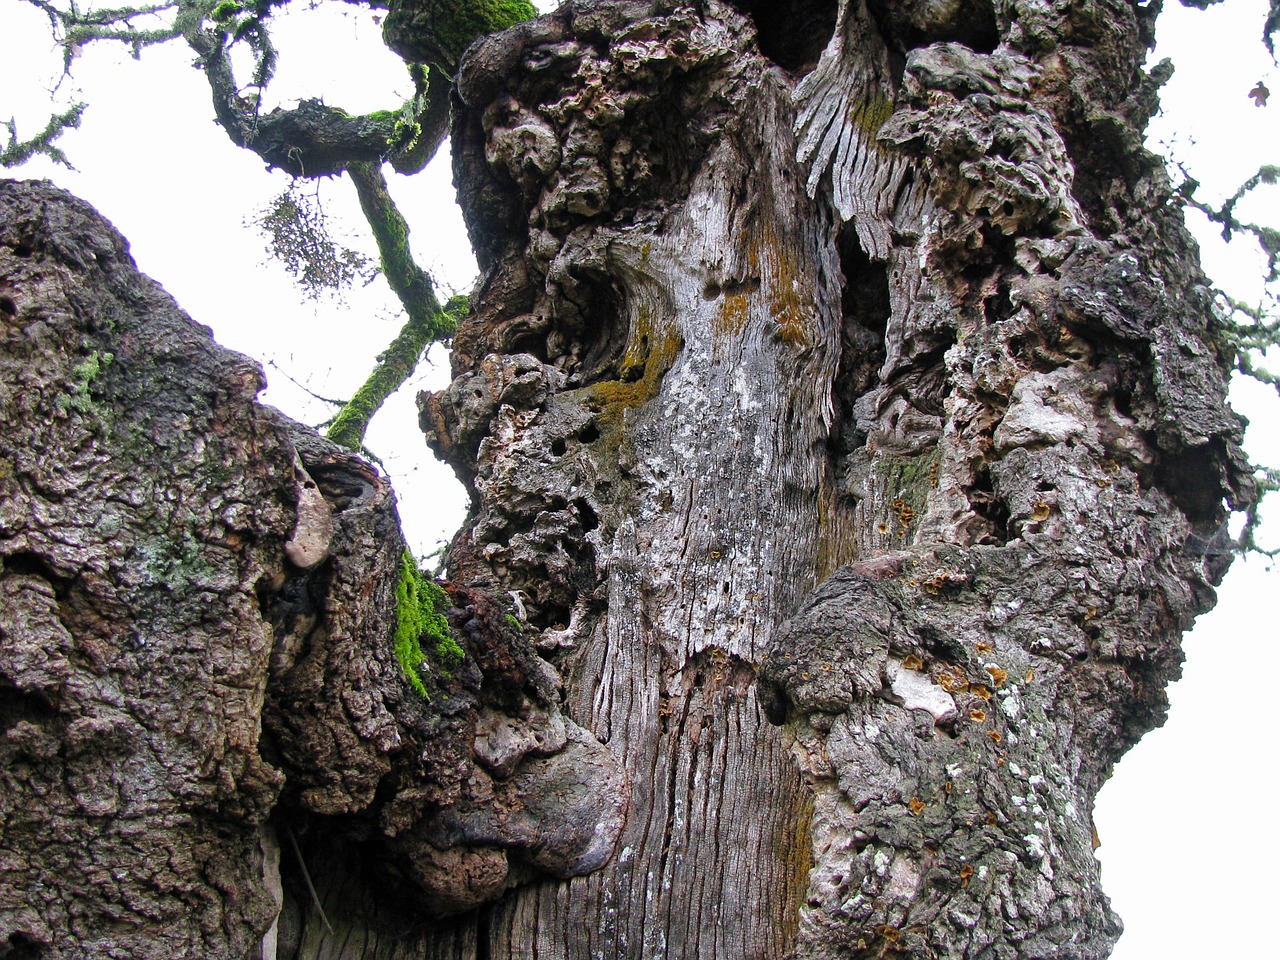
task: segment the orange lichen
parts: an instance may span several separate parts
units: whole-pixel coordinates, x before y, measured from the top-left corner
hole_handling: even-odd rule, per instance
[[[946,692],[963,692],[969,689],[969,683],[967,678],[957,669],[954,674],[949,672],[943,671],[939,673],[936,679],[937,684],[943,688]]]
[[[909,527],[915,516],[915,509],[902,498],[897,498],[892,501],[890,505],[903,527]]]
[[[896,928],[889,925],[882,925],[876,928],[876,935],[891,943],[900,939],[901,931]]]
[[[736,337],[742,334],[745,329],[749,314],[749,297],[744,294],[730,294],[723,297],[713,323],[713,328],[715,335],[723,337]]]
[[[918,816],[923,812],[927,805],[918,797],[914,797],[909,801],[908,806],[909,810],[913,816]]]
[[[772,224],[766,223],[752,241],[748,251],[748,264],[761,275],[771,316],[778,326],[778,336],[785,342],[803,349],[812,346],[809,326],[816,309],[802,282],[795,252],[787,249]]]
[[[657,395],[663,377],[673,364],[681,345],[680,335],[671,325],[660,327],[650,309],[640,309],[629,333],[627,347],[620,364],[621,379],[595,383],[584,389],[586,406],[600,414],[599,420],[606,427],[618,428],[621,424],[623,411],[641,406]]]
[[[922,659],[913,653],[904,658],[902,664],[904,668],[909,670],[918,671],[922,669],[924,665]]]
[[[966,583],[968,579],[965,574],[942,570],[937,570],[927,578],[919,582],[921,589],[928,594],[936,596],[940,594],[948,587],[958,587]]]
[[[804,902],[813,861],[813,848],[811,827],[814,811],[814,801],[812,793],[806,790],[801,790],[796,793],[790,816],[779,817],[782,847],[789,852],[789,879],[794,908],[786,912],[784,935],[789,939],[794,937],[798,929],[800,912],[798,907]]]
[[[1008,674],[1004,669],[996,666],[988,666],[984,669],[991,675],[995,688],[1000,689],[1007,680]]]

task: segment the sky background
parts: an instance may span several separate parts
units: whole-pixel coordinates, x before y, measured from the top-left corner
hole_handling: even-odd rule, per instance
[[[245,225],[288,185],[287,176],[266,172],[260,159],[234,147],[214,122],[208,89],[181,43],[144,51],[139,61],[106,46],[90,47],[76,63],[74,78],[60,82],[61,57],[38,10],[19,0],[0,0],[0,27],[8,43],[0,65],[0,118],[14,117],[24,139],[43,127],[54,105],[81,98],[91,103],[81,128],[60,140],[77,171],[34,161],[9,176],[48,178],[92,203],[130,240],[135,260],[224,344],[260,359],[271,383],[263,399],[304,422],[319,423],[332,413],[306,391],[333,398],[349,397],[402,322],[382,279],[339,300],[304,302],[288,275],[266,255],[262,237]],[[1170,688],[1171,720],[1130,752],[1098,799],[1097,815],[1104,886],[1127,925],[1115,960],[1200,960],[1223,953],[1250,958],[1280,957],[1268,922],[1279,896],[1280,830],[1273,828],[1276,748],[1270,670],[1280,636],[1280,576],[1264,558],[1237,561],[1220,591],[1220,604],[1186,637],[1186,676]],[[1152,148],[1177,157],[1202,183],[1206,200],[1224,197],[1263,163],[1280,163],[1280,72],[1259,41],[1265,0],[1228,0],[1205,13],[1171,4],[1161,18],[1156,59],[1170,57],[1178,69],[1161,96],[1166,109],[1152,124]],[[280,19],[275,34],[283,59],[265,106],[316,95],[353,113],[396,107],[412,91],[401,62],[385,49],[369,13],[335,3]],[[366,440],[394,480],[409,541],[421,557],[436,549],[460,524],[466,499],[447,469],[435,462],[416,430],[415,394],[448,383],[448,356],[437,346],[417,374],[375,420]],[[410,222],[415,253],[447,293],[470,290],[476,270],[454,201],[446,150],[417,178],[392,177],[392,190]],[[1202,242],[1205,267],[1214,281],[1239,299],[1256,303],[1261,296],[1262,257],[1247,240],[1228,245],[1194,212],[1189,224]],[[1244,381],[1233,386],[1232,403],[1253,421],[1247,446],[1255,461],[1280,465],[1280,404],[1273,389]],[[350,223],[349,245],[376,253],[355,231],[362,223],[349,182],[329,180],[313,186],[341,235]],[[1280,190],[1274,187],[1239,206],[1240,218],[1280,225]],[[1275,92],[1270,106],[1257,108],[1247,94],[1260,79]],[[1279,532],[1262,537],[1280,545]]]

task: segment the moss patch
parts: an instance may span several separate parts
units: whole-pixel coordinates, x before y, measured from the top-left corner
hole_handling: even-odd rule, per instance
[[[456,58],[476,38],[539,16],[530,0],[438,0],[433,6],[432,23],[435,44],[448,51]]]
[[[889,501],[890,515],[881,522],[879,532],[895,543],[908,543],[926,510],[929,493],[937,485],[941,460],[940,447],[912,458],[885,454],[876,460],[873,469],[883,480],[886,497]]]
[[[409,551],[404,550],[396,590],[397,626],[393,642],[396,656],[411,685],[423,696],[429,696],[422,679],[421,670],[427,658],[422,646],[424,638],[433,657],[446,677],[462,662],[466,654],[450,633],[448,621],[442,612],[448,601],[443,589],[434,581],[423,574]]]
[[[110,366],[114,359],[114,354],[94,351],[86,361],[73,368],[74,383],[70,393],[57,397],[56,404],[58,409],[64,412],[72,410],[86,414],[93,410],[93,404],[89,394],[91,386],[101,373]]]
[[[874,94],[865,101],[851,103],[847,115],[849,122],[868,137],[868,146],[878,150],[879,146],[876,140],[879,130],[894,112],[895,106],[893,98],[881,94]]]

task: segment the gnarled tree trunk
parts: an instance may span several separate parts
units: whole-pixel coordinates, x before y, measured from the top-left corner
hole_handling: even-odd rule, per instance
[[[0,401],[0,868],[0,952],[37,957],[484,958],[1090,958],[1106,956],[1120,928],[1099,888],[1089,825],[1094,796],[1111,763],[1161,717],[1182,630],[1208,605],[1225,564],[1224,511],[1251,500],[1209,296],[1161,169],[1139,143],[1157,83],[1141,69],[1155,10],[1122,2],[576,2],[475,45],[460,64],[453,145],[461,199],[486,275],[454,344],[455,382],[421,404],[427,438],[472,489],[474,512],[452,547],[447,603],[406,566],[390,490],[370,466],[254,403],[260,372],[219,350],[131,265],[123,241],[91,210],[43,185],[0,185],[0,323],[6,375]],[[438,602],[465,657],[459,660],[429,616]],[[424,670],[402,647],[423,645]]]
[[[517,890],[479,917],[480,956],[730,958],[801,957],[1103,957],[1120,930],[1099,888],[1089,826],[1094,793],[1119,755],[1164,715],[1163,685],[1178,670],[1178,636],[1208,604],[1221,569],[1224,504],[1250,498],[1214,341],[1214,313],[1161,168],[1139,142],[1158,82],[1141,70],[1155,10],[1126,4],[712,3],[569,3],[553,16],[485,40],[462,61],[454,150],[463,205],[486,272],[475,313],[456,337],[454,385],[424,402],[424,428],[475,493],[475,513],[451,552],[452,577],[521,592],[543,648],[565,677],[568,712],[612,749],[633,780],[619,855],[598,874]]]

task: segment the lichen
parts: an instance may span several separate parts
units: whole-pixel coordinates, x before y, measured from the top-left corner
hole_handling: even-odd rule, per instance
[[[446,678],[462,661],[466,654],[450,633],[448,621],[442,611],[447,603],[447,597],[440,585],[423,574],[409,551],[404,550],[396,590],[397,625],[394,637],[394,647],[397,658],[409,682],[420,695],[429,696],[420,672],[428,657],[422,646],[424,637],[434,658]]]
[[[847,115],[849,122],[867,136],[869,146],[875,149],[880,149],[875,139],[880,129],[893,113],[895,108],[894,100],[882,94],[872,94],[867,100],[851,102]]]
[[[637,313],[620,366],[620,379],[595,383],[585,389],[585,401],[588,407],[598,412],[598,422],[603,430],[618,430],[625,410],[641,406],[657,395],[663,377],[672,365],[681,345],[679,333],[670,325],[660,330],[651,309],[642,308]]]
[[[736,337],[742,334],[746,326],[749,313],[749,298],[744,294],[726,294],[723,299],[713,325],[715,335],[723,337]]]
[[[791,889],[796,901],[793,909],[787,911],[787,928],[784,932],[785,942],[793,942],[799,928],[800,910],[806,903],[809,878],[814,860],[812,825],[815,809],[814,795],[807,789],[801,789],[796,794],[790,816],[782,821],[789,829],[791,835],[783,840],[783,849],[788,852],[788,870]]]
[[[786,248],[772,224],[766,223],[762,229],[752,240],[748,253],[748,261],[753,271],[760,272],[764,280],[770,314],[778,326],[778,336],[784,342],[802,349],[810,347],[809,319],[816,312],[814,306],[801,294],[800,275],[794,254]]]

